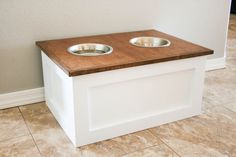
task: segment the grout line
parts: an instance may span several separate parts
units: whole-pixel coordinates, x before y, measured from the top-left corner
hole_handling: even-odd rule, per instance
[[[218,106],[221,106],[229,111],[234,112],[232,113],[236,113],[236,112],[225,106],[227,104],[235,102],[233,101],[229,101],[231,102],[223,103],[224,104]]]
[[[36,116],[50,113],[51,115],[52,113],[46,104],[47,103],[45,103],[47,110],[47,111],[39,113],[33,113],[33,116]],[[18,107],[21,113],[21,109],[19,108],[26,106],[35,105],[39,103],[32,103],[34,104],[30,104],[19,106]],[[41,103],[43,102],[38,102]],[[23,117],[23,112],[22,115]],[[45,101],[44,100],[44,102],[45,102]]]
[[[157,146],[159,145],[157,144],[155,145],[149,146],[142,149],[138,149],[134,151],[128,152],[124,153],[126,154],[121,155],[121,157],[125,155],[131,154],[136,152],[144,150],[150,148]],[[124,150],[124,152],[125,152],[125,151]]]
[[[148,149],[154,147],[159,146],[159,144],[154,144],[156,145],[149,146],[142,149],[138,149],[134,151],[128,152],[127,154],[127,152],[124,154],[119,157],[123,157],[123,156],[131,154],[137,152],[142,151],[146,149]],[[180,157],[182,157],[180,155],[176,153],[173,149],[170,149],[170,148],[167,144],[167,147],[174,153]],[[166,145],[161,139],[160,141],[165,145]],[[156,137],[156,136],[155,135],[155,137]],[[158,137],[158,139],[159,139],[159,138]]]
[[[5,139],[1,139],[0,142],[0,143],[3,142],[17,138],[29,135],[31,134],[28,132],[27,132],[27,133],[22,135],[11,137]],[[10,107],[12,108],[0,109],[1,110],[6,110],[16,108],[20,114],[16,116],[19,117],[17,118],[22,117],[23,121],[24,121],[22,114],[20,112],[18,107]],[[28,129],[27,127],[27,131],[28,131]]]
[[[153,144],[155,145],[145,147],[145,148],[135,150],[135,151],[128,152],[124,151],[125,152],[127,152],[119,157],[122,157],[126,155],[140,151],[154,147],[159,146],[159,144]],[[177,151],[175,151],[165,143],[158,137],[154,135],[154,134],[149,131],[149,129],[144,130],[142,131],[148,131],[153,137],[158,138],[165,146],[166,144],[168,148],[173,152],[180,157],[182,157],[177,153],[175,152]]]
[[[157,146],[159,144],[153,144],[155,145],[145,147],[141,149],[138,149],[133,151],[127,152],[124,150],[122,151],[126,152],[124,154],[119,157],[121,157],[125,155],[126,155],[139,151],[147,149],[153,147]],[[134,133],[131,133],[124,135],[121,136],[125,136],[136,133],[135,131]],[[144,131],[149,130],[147,129],[145,130],[141,130]],[[139,132],[138,130],[137,132]],[[111,138],[110,140],[112,140]]]
[[[35,140],[30,129],[29,128],[24,116],[19,107],[18,108],[22,116],[28,130],[30,134],[30,136],[31,136],[34,143],[41,157],[43,157],[43,156],[39,148],[38,149],[38,145],[37,145]]]
[[[225,106],[226,105],[234,102],[233,100],[230,101],[229,102],[226,102],[221,104],[212,104],[212,102],[209,103],[209,104],[212,104],[214,107],[223,107],[225,109],[231,112],[236,113],[236,112],[231,109]],[[201,110],[205,112],[207,110],[206,107],[205,107],[206,105],[204,105],[204,110]],[[204,113],[204,114],[208,114],[208,113]],[[209,109],[210,111],[212,111]],[[203,101],[202,102],[203,103]],[[203,96],[204,97],[204,96]],[[207,97],[206,98],[207,98]],[[204,110],[205,110],[205,111]]]
[[[6,139],[0,140],[0,143],[8,141],[14,139],[19,138],[25,136],[29,136],[31,134],[25,134],[23,135],[18,136],[14,137],[11,137]]]
[[[225,106],[227,104],[235,102],[233,101],[229,101],[231,102],[223,103],[220,105],[219,104],[215,105],[213,103],[213,107],[221,107],[231,112],[236,113],[236,112]],[[216,112],[212,112],[212,110],[211,109],[207,109],[210,111],[208,114],[206,111],[207,110],[206,108],[202,111],[206,112],[206,113],[203,114],[209,115],[209,113],[214,113]],[[204,111],[204,110],[205,110],[205,111]]]
[[[154,147],[158,146],[158,144],[150,146],[149,146],[142,149],[137,149],[139,150],[132,151],[128,153],[126,153],[120,156],[121,157],[125,156],[126,155],[127,155],[140,151]]]
[[[222,107],[231,112],[236,113],[236,112],[230,109],[223,105]]]
[[[138,149],[133,151],[127,152],[125,149],[124,151],[122,147],[121,149],[124,153],[118,157],[122,157],[131,153],[133,153],[137,151],[147,149],[145,148],[153,147],[151,146],[147,147],[146,147],[142,149]],[[129,134],[124,135],[112,138],[113,139],[108,139],[114,142],[118,145],[120,145],[118,146],[122,145],[113,140],[114,138],[118,138],[124,136],[128,136],[134,133],[129,133]],[[133,132],[135,133],[137,132]],[[101,140],[101,142],[102,142],[102,141]]]
[[[165,142],[163,141],[165,140],[163,140],[158,136],[154,134],[148,129],[148,132],[157,138],[171,150],[175,153],[180,157],[182,156],[178,153],[171,147]]]
[[[146,149],[147,148],[155,146],[156,145],[151,145],[153,146],[148,146],[141,149],[133,150],[135,151],[128,152],[122,149],[122,150],[124,153],[124,154],[120,156],[123,156],[137,151]],[[138,132],[141,132],[139,131],[135,131],[137,132],[130,133],[116,137],[109,139],[107,140],[110,140],[114,142],[118,145],[120,145],[120,144],[112,139],[117,138],[125,136],[129,136]],[[140,130],[143,131],[148,130],[146,129],[144,130]],[[102,142],[101,140],[100,142]]]
[[[161,139],[161,138],[159,138],[161,142],[162,141],[164,144],[165,145],[177,155],[180,157],[182,156],[178,153],[171,147],[165,142],[163,142],[165,141]]]

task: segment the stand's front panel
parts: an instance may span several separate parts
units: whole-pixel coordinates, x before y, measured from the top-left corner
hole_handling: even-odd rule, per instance
[[[76,116],[77,139],[76,144],[79,146],[88,144],[144,129],[157,126],[162,124],[197,115],[201,113],[201,105],[204,73],[205,61],[206,57],[197,57],[195,58],[185,59],[181,60],[148,65],[97,73],[79,76],[73,78],[74,84],[74,89]]]

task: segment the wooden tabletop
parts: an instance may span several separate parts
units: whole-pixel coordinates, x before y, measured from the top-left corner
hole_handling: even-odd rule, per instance
[[[36,42],[36,45],[55,63],[66,73],[70,76],[74,76],[87,74],[130,67],[148,64],[163,62],[187,58],[213,54],[213,50],[208,49],[200,46],[180,39],[166,34],[155,30],[144,30],[146,31],[141,31],[121,33],[102,35],[73,38],[54,40],[44,41],[40,41]],[[94,57],[88,56],[78,56],[71,54],[67,51],[68,47],[81,43],[100,43],[112,46],[114,51],[109,55],[93,56]],[[171,41],[171,45],[169,47],[155,48],[145,48],[133,46],[129,43],[129,39],[141,36],[152,36],[167,39]]]

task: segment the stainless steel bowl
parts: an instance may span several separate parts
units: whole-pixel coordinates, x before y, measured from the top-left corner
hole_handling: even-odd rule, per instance
[[[140,47],[148,47],[146,48],[155,47],[165,47],[170,46],[171,42],[169,40],[155,37],[138,37],[130,39],[129,43],[130,42],[133,45]]]
[[[84,43],[82,44],[74,45],[68,48],[68,52],[70,52],[72,54],[82,56],[95,56],[104,55],[112,53],[113,49],[112,47],[107,45],[94,43]]]

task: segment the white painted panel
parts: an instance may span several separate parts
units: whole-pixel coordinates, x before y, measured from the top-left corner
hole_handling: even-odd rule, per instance
[[[42,52],[43,67],[45,90],[46,103],[53,114],[59,123],[73,143],[75,144],[76,135],[75,134],[74,113],[74,107],[73,88],[72,84],[73,86],[72,78],[67,76],[58,66],[54,63]]]
[[[165,74],[148,77],[126,81],[92,87],[88,88],[88,95],[90,119],[90,130],[98,129],[107,127],[113,125],[127,122],[132,120],[141,119],[152,115],[161,114],[168,111],[177,109],[191,104],[189,103],[191,86],[194,69],[190,69],[192,70],[188,70]]]
[[[141,130],[170,122],[197,115],[201,113],[201,103],[205,63],[206,58],[205,56],[147,65],[114,70],[73,77],[69,77],[54,63],[42,52],[43,65],[45,80],[46,102],[55,117],[75,146],[81,146],[92,143]]]

